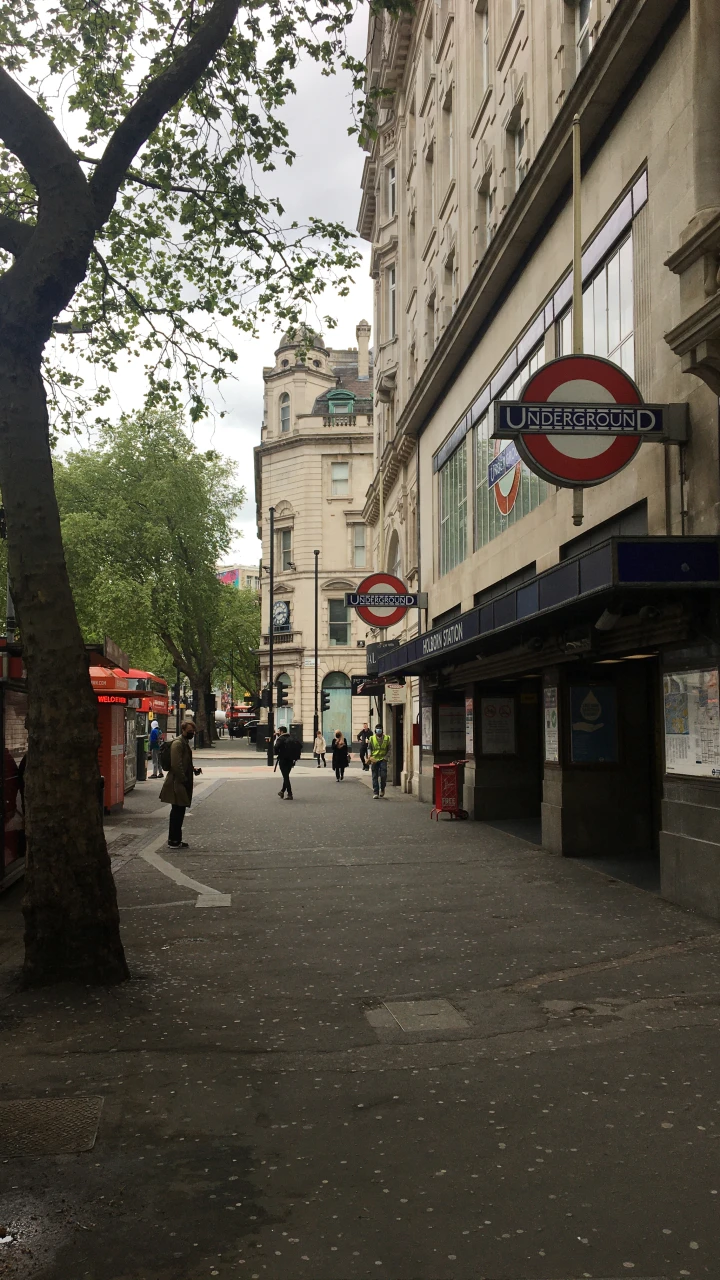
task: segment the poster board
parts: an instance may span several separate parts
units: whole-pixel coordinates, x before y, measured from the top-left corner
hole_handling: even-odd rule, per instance
[[[474,753],[474,701],[472,696],[466,696],[465,703],[465,755],[471,758]]]
[[[683,774],[698,777],[720,777],[720,709],[718,695],[718,668],[668,673],[663,677],[665,753],[666,773],[671,774]]]
[[[465,749],[465,703],[447,704],[440,703],[437,708],[438,722],[438,753],[463,753]]]
[[[511,755],[516,754],[515,697],[501,696],[499,697],[485,697],[481,699],[481,750],[484,755]]]
[[[617,705],[617,689],[611,684],[583,684],[570,687],[570,715],[571,759],[574,764],[610,764],[618,762]]]
[[[544,758],[546,763],[559,763],[559,721],[558,690],[557,685],[543,689],[544,713]]]
[[[421,725],[421,743],[423,751],[432,752],[433,748],[433,725],[432,706],[427,704],[422,706]]]

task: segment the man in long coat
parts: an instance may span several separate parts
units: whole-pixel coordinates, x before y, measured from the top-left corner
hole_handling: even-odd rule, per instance
[[[171,805],[169,824],[168,847],[175,848],[187,848],[188,844],[182,840],[182,829],[186,809],[192,802],[194,776],[200,774],[203,770],[193,767],[193,757],[190,744],[195,734],[195,724],[191,720],[182,723],[180,736],[174,739],[170,745],[170,768],[165,778],[163,787],[160,794],[160,800]]]

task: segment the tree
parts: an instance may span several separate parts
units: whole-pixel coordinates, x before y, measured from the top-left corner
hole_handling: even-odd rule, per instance
[[[292,157],[278,111],[293,89],[291,73],[303,52],[315,58],[323,75],[345,65],[357,80],[363,70],[347,56],[343,33],[353,14],[349,0],[228,0],[61,0],[36,7],[32,0],[0,0],[0,244],[6,267],[0,279],[0,482],[7,518],[9,571],[28,673],[29,745],[25,792],[28,855],[25,902],[25,983],[35,984],[70,978],[111,983],[127,978],[115,892],[95,795],[98,776],[95,706],[65,562],[52,471],[43,353],[52,333],[65,332],[72,348],[79,332],[91,331],[90,359],[112,366],[119,350],[147,354],[151,396],[159,403],[181,396],[186,374],[193,416],[203,411],[202,375],[219,381],[236,355],[213,321],[252,330],[259,313],[296,323],[333,272],[343,288],[354,259],[344,229],[311,220],[306,228],[281,229],[282,209],[259,190],[255,176]],[[45,372],[55,398],[74,387],[55,362]],[[64,136],[54,116],[72,130]]]
[[[56,484],[67,563],[78,614],[86,638],[99,639],[110,633],[137,662],[155,656],[156,665],[178,667],[188,678],[195,695],[198,736],[201,746],[212,738],[212,727],[206,720],[205,699],[211,690],[214,671],[233,645],[239,654],[259,645],[259,611],[255,595],[222,585],[216,577],[216,564],[226,554],[233,536],[233,520],[244,502],[244,490],[235,485],[235,465],[213,451],[199,452],[187,437],[179,414],[149,410],[104,429],[97,447],[76,451],[56,466]]]

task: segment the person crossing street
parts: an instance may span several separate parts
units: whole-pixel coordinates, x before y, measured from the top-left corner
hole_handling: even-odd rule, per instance
[[[384,798],[385,794],[387,775],[387,758],[390,750],[391,742],[389,735],[384,734],[382,724],[377,723],[369,741],[371,773],[374,799]]]
[[[282,787],[278,794],[282,800],[287,795],[287,800],[293,800],[293,794],[290,779],[290,773],[294,765],[301,755],[301,745],[294,739],[289,736],[285,727],[281,726],[275,741],[274,750],[282,777]]]

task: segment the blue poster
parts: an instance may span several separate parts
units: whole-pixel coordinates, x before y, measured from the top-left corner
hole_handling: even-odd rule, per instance
[[[583,685],[570,688],[571,714],[571,759],[573,763],[615,763],[618,759],[617,728],[617,704],[615,687],[610,685]]]

